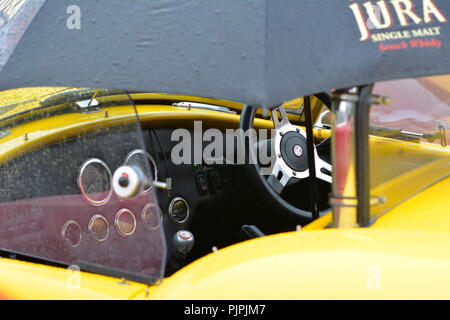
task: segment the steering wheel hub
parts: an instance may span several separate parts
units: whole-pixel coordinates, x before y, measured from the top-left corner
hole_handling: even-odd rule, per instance
[[[303,150],[300,145],[295,145],[293,149],[294,155],[298,157],[301,157],[303,154]]]
[[[298,172],[302,172],[308,169],[307,143],[306,138],[302,135],[296,131],[292,131],[287,133],[282,137],[281,142],[280,150],[282,158],[291,169]]]

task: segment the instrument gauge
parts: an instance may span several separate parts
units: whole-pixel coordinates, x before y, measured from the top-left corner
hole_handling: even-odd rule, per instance
[[[66,221],[63,226],[61,231],[61,235],[65,243],[70,247],[74,248],[78,246],[81,242],[82,235],[81,234],[81,228],[79,224],[75,221],[71,219],[71,220]]]
[[[169,207],[168,213],[170,218],[175,222],[179,224],[183,224],[187,221],[189,217],[189,213],[190,209],[188,204],[186,200],[180,197],[176,197],[170,202]]]
[[[152,175],[151,179],[146,179],[148,182],[146,186],[144,186],[143,191],[146,192],[150,191],[153,187],[149,182],[158,180],[158,172],[155,160],[149,153],[143,150],[138,149],[134,150],[127,155],[125,159],[125,165],[130,166],[134,165],[142,169],[142,170],[146,176],[150,169],[151,176]]]
[[[125,236],[129,236],[133,234],[136,228],[136,220],[134,215],[130,210],[126,209],[122,209],[116,214],[115,221],[115,225],[117,230],[120,235]]]
[[[98,159],[89,159],[81,166],[78,180],[78,184],[81,191],[86,200],[93,205],[98,206],[107,203],[112,194],[112,175],[108,166],[102,161]]]
[[[104,241],[108,238],[109,232],[109,224],[106,218],[101,215],[97,214],[92,217],[89,223],[88,228],[88,229],[90,233],[94,238],[96,240],[100,242]]]
[[[163,219],[163,215],[161,210],[159,206],[158,206],[153,203],[149,203],[144,207],[142,211],[141,218],[143,224],[147,230],[151,231],[155,230],[160,227],[161,224]]]

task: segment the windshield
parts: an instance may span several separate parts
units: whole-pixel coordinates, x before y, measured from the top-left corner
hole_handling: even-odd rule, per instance
[[[449,176],[450,172],[450,127],[450,75],[437,76],[399,80],[376,83],[373,90],[374,94],[389,98],[392,103],[385,105],[372,105],[370,113],[370,161],[371,213],[372,217],[382,214],[416,193],[436,182]]]
[[[0,222],[0,250],[14,256],[31,257],[88,271],[152,284],[162,278],[165,262],[165,240],[161,225],[160,211],[152,185],[154,169],[146,156],[146,147],[133,102],[126,92],[114,90],[59,88],[30,88],[0,92]],[[118,170],[125,165],[134,169],[138,177],[135,192],[125,195],[119,192],[115,183]],[[118,177],[123,179],[124,173]]]

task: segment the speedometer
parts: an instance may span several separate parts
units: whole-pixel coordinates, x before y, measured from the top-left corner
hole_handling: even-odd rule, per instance
[[[110,198],[112,194],[112,186],[111,188],[112,175],[110,169],[103,161],[94,158],[88,160],[81,166],[78,180],[78,184],[81,191],[86,200],[93,205],[98,206],[107,202]]]

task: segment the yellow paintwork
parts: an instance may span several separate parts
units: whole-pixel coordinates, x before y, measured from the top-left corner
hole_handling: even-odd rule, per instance
[[[0,261],[0,295],[6,298],[15,299],[130,299],[135,297],[137,291],[144,290],[146,286],[142,284],[126,281],[125,283],[120,279],[113,278],[82,272],[78,273],[66,269],[2,258]]]
[[[450,157],[450,148],[442,148],[439,144],[421,143],[410,142],[375,136],[370,136],[370,160],[371,182],[372,189],[377,187],[397,176],[407,173],[434,161],[440,158]]]
[[[450,193],[450,178],[442,180],[399,205],[381,217],[370,228],[349,230],[325,229],[331,222],[330,213],[306,226],[301,231],[275,235],[249,241],[226,248],[202,258],[163,281],[160,285],[148,288],[144,285],[135,283],[121,284],[119,279],[85,273],[81,273],[80,289],[70,289],[70,279],[74,275],[64,269],[0,258],[0,296],[15,299],[186,299],[271,299],[384,298],[450,298],[450,206],[447,198]],[[0,163],[43,144],[78,133],[101,127],[134,121],[131,105],[103,108],[101,113],[60,115],[27,123],[13,128],[11,134],[0,140]],[[142,123],[154,126],[176,126],[192,124],[192,120],[203,120],[206,125],[222,128],[238,127],[240,116],[203,110],[191,110],[161,105],[138,105],[137,109]],[[387,154],[395,149],[400,155],[407,149],[421,157],[427,159],[427,151],[434,155],[437,151],[419,144],[403,145],[399,149],[397,145],[379,143],[378,148]],[[272,128],[271,120],[255,119],[255,128]],[[330,135],[329,130],[315,130],[315,138],[321,140]],[[417,170],[412,170],[403,176],[417,174]],[[236,104],[230,103],[229,108],[240,108]],[[23,136],[26,131],[29,139],[24,141]],[[199,98],[197,102],[210,103],[205,101]],[[106,109],[109,117],[103,116]]]
[[[102,112],[90,113],[70,113],[25,123],[11,129],[11,134],[0,139],[0,163],[11,159],[45,144],[83,132],[105,127],[135,122],[135,117],[132,106],[119,106],[102,108]],[[142,123],[154,126],[192,126],[193,121],[202,120],[210,126],[221,128],[237,128],[239,124],[239,116],[225,113],[219,113],[214,111],[180,108],[164,105],[137,105],[137,110]],[[271,120],[255,119],[254,128],[273,129]],[[331,131],[323,129],[314,129],[315,140],[320,141],[329,136]],[[109,112],[106,118],[104,111]],[[27,133],[27,141],[23,138]]]
[[[370,136],[370,171],[371,197],[385,198],[385,202],[371,207],[371,216],[376,217],[386,212],[402,201],[433,184],[440,179],[450,175],[450,148],[442,148],[439,144],[421,143],[415,143],[380,137]]]
[[[69,88],[63,87],[33,87],[31,88],[20,88],[3,91],[0,92],[0,118],[2,118],[22,112],[38,106],[40,100],[36,97],[42,97],[49,96],[54,94],[61,93]]]
[[[448,248],[450,236],[442,234],[430,234],[417,231],[398,231],[370,229],[329,229],[321,231],[313,231],[285,234],[253,240],[212,254],[185,268],[170,278],[165,280],[161,286],[150,289],[149,299],[327,299],[422,298],[450,298],[450,254]],[[144,298],[144,293],[137,297]]]
[[[376,220],[372,228],[382,229],[419,231],[433,233],[440,233],[450,235],[450,207],[449,203],[450,187],[450,177],[447,178],[431,186],[424,191],[412,197]],[[450,250],[450,243],[447,244]]]
[[[207,256],[180,271],[169,279],[165,279],[162,285],[150,289],[149,299],[345,299],[450,299],[450,220],[449,207],[447,198],[450,190],[450,178],[447,178],[400,205],[387,214],[378,219],[374,225],[365,229],[328,229],[317,231],[308,231],[308,225],[303,231],[261,238],[233,246]],[[320,218],[324,220],[329,219],[330,215]],[[138,298],[145,298],[143,292]]]

